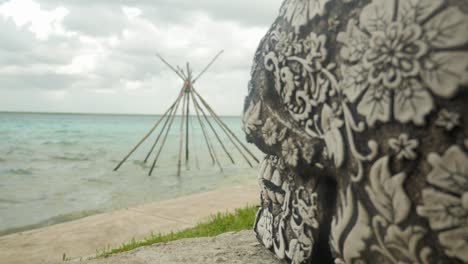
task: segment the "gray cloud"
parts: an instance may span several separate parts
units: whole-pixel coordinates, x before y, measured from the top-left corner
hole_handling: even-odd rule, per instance
[[[182,23],[188,19],[195,12],[201,12],[217,20],[229,20],[244,24],[251,26],[264,26],[271,22],[276,15],[279,9],[279,5],[282,0],[238,0],[234,1],[214,0],[118,0],[70,0],[66,1],[58,0],[43,0],[42,3],[49,8],[61,5],[70,8],[76,7],[80,8],[93,9],[104,7],[124,6],[141,8],[143,12],[144,16],[154,21],[166,23]],[[84,13],[82,15],[86,16],[88,14]]]
[[[66,16],[63,23],[66,29],[91,36],[105,36],[119,35],[124,29],[128,22],[120,6],[112,5],[100,5],[95,4],[91,5],[74,5],[68,7],[70,14]]]
[[[16,26],[11,19],[7,20],[0,18],[0,30],[1,28],[0,41],[0,67],[4,66],[22,66],[45,65],[58,65],[70,63],[74,56],[78,47],[79,49],[79,41],[74,37],[68,38],[57,36],[53,36],[46,40],[38,40],[32,32],[27,29],[27,25],[20,27]]]
[[[70,84],[75,82],[81,78],[75,75],[52,73],[54,72],[46,72],[44,73],[18,73],[0,74],[0,89],[39,89],[50,90],[52,89],[59,90],[69,86]]]
[[[156,1],[137,1],[139,5],[143,6],[144,14],[146,17],[154,21],[170,21],[176,23],[185,19],[189,19],[191,14],[195,12],[203,13],[217,20],[228,20],[233,21],[250,26],[264,26],[271,22],[276,14],[278,7],[275,1],[267,0],[259,0],[255,1],[247,0],[228,1],[210,0],[187,1],[181,0],[158,0]]]
[[[198,84],[202,92],[222,114],[239,114],[252,60],[258,42],[276,15],[282,0],[243,0],[233,1],[211,0],[136,0],[132,1],[114,0],[36,0],[43,10],[53,10],[58,7],[65,7],[68,11],[61,24],[66,33],[52,34],[44,39],[38,39],[30,29],[31,23],[18,28],[10,19],[5,20],[0,14],[0,104],[16,110],[26,105],[20,97],[27,90],[34,99],[25,111],[40,109],[50,109],[54,111],[89,111],[90,102],[100,102],[104,92],[108,99],[92,109],[103,112],[141,112],[162,111],[167,103],[166,95],[171,98],[181,81],[155,57],[157,51],[173,64],[184,66],[186,61],[190,61],[195,72],[199,72],[220,49],[225,49],[225,53],[209,72]],[[141,10],[141,16],[135,20],[128,20],[121,7],[133,7]],[[56,91],[68,96],[48,96]],[[17,93],[17,107],[13,101]],[[118,106],[125,102],[125,107]]]

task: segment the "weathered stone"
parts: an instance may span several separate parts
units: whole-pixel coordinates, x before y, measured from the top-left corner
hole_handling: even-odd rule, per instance
[[[468,14],[468,1],[462,0],[286,0],[270,30],[261,42],[255,57],[243,119],[243,127],[248,139],[266,154],[259,173],[262,206],[257,214],[255,229],[259,241],[279,257],[294,263],[468,263]]]
[[[227,233],[211,238],[198,238],[184,239],[166,243],[161,243],[150,246],[138,248],[128,252],[112,255],[107,258],[81,261],[77,260],[68,262],[78,264],[189,264],[221,263],[230,264],[280,264],[285,262],[277,259],[272,253],[265,249],[260,244],[252,245],[255,240],[255,236],[251,230]]]

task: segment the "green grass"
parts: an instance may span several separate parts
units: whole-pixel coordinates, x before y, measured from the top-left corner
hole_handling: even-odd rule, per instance
[[[129,242],[123,244],[117,248],[111,248],[98,251],[96,258],[104,258],[114,254],[129,251],[139,247],[152,245],[158,243],[163,243],[186,238],[205,237],[212,237],[226,232],[246,230],[252,228],[255,220],[255,214],[257,210],[257,206],[248,206],[244,208],[237,209],[232,213],[217,213],[216,215],[212,215],[207,222],[197,224],[195,227],[176,232],[172,232],[168,234],[159,234],[155,235],[153,234],[139,241],[133,239]]]

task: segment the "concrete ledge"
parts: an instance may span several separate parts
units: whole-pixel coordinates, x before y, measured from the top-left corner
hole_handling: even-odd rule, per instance
[[[68,257],[74,258],[93,255],[97,249],[101,249],[107,246],[115,247],[134,238],[141,239],[151,233],[166,233],[194,226],[198,222],[205,220],[212,214],[222,211],[230,211],[248,204],[258,204],[258,195],[259,191],[257,185],[249,185],[218,189],[205,193],[201,193],[160,202],[142,205],[122,210],[91,216],[74,221],[34,230],[0,237],[0,262],[11,264],[36,263],[49,263],[61,261],[63,253]]]

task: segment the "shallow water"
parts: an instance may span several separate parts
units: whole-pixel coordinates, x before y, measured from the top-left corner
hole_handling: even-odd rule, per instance
[[[213,134],[211,138],[224,169],[222,173],[213,165],[205,144],[201,130],[194,116],[191,120],[190,147],[191,155],[189,164],[183,167],[181,178],[176,176],[177,157],[179,140],[180,119],[176,118],[157,166],[151,177],[147,176],[154,152],[148,163],[142,162],[156,137],[156,132],[116,173],[112,170],[131,148],[135,145],[160,117],[144,115],[95,115],[0,113],[0,235],[74,219],[99,212],[201,192],[233,184],[243,184],[256,182],[255,169],[250,168],[235,151],[234,146],[229,143],[225,134],[221,138],[232,153],[237,164],[233,165],[225,154]],[[240,129],[240,117],[223,117],[223,119],[239,138],[244,141],[244,136]],[[258,158],[260,154],[252,145],[247,145]]]

